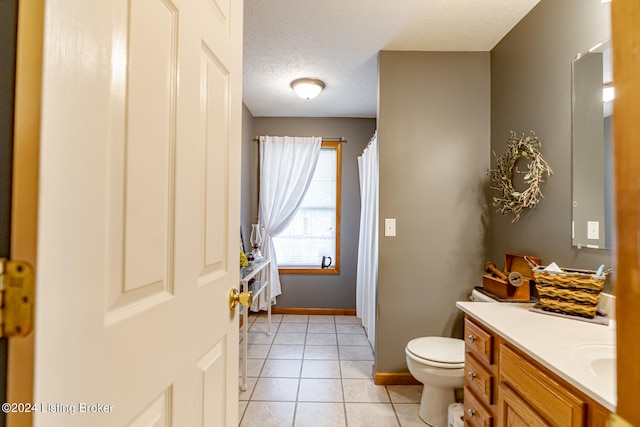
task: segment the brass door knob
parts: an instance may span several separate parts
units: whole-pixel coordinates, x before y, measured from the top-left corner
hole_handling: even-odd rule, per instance
[[[229,307],[233,311],[238,303],[243,306],[247,307],[251,305],[253,300],[253,293],[250,291],[240,293],[237,288],[232,288],[229,294]]]

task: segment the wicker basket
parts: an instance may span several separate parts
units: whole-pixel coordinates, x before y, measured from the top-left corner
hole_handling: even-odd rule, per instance
[[[541,266],[533,269],[536,286],[540,299],[541,308],[548,311],[590,318],[595,317],[600,295],[605,283],[607,272],[598,276],[594,271],[580,270],[565,270],[561,272],[544,271]]]

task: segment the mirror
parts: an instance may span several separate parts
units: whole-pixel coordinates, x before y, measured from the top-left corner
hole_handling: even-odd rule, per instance
[[[572,68],[573,96],[572,111],[572,245],[580,248],[612,249],[613,245],[613,172],[612,153],[613,83],[611,43],[608,39],[583,54],[578,55],[573,61]]]

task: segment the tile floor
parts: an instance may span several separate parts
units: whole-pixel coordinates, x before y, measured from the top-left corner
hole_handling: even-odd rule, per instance
[[[376,386],[372,378],[373,352],[358,318],[351,316],[313,315],[272,315],[272,336],[266,336],[266,314],[249,316],[248,345],[248,390],[239,394],[239,413],[240,427],[264,426],[283,427],[287,426],[302,427],[379,427],[426,427],[418,415],[422,386]]]

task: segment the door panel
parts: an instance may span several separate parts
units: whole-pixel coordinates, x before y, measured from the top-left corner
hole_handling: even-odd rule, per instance
[[[201,109],[203,155],[202,159],[204,171],[204,194],[203,243],[204,250],[202,254],[203,274],[214,274],[220,271],[226,260],[226,231],[229,230],[228,217],[223,204],[219,203],[220,200],[228,200],[227,190],[223,184],[229,179],[229,167],[228,160],[229,146],[228,130],[229,88],[229,73],[224,68],[209,46],[203,43],[201,57],[201,86],[202,90]]]
[[[177,7],[169,0],[138,0],[130,3],[128,28],[129,32],[126,106],[126,131],[124,135],[124,211],[126,227],[124,245],[124,292],[158,284],[166,290],[173,289],[173,273],[172,269],[174,228],[173,207],[175,200],[175,181],[174,166],[176,151],[176,119],[177,109],[176,96],[178,61],[177,53],[178,29]]]
[[[211,405],[203,405],[204,410],[203,415],[204,421],[203,425],[211,426],[220,425],[224,425],[224,419],[226,404],[226,395],[220,392],[221,388],[217,381],[224,377],[224,373],[226,368],[224,343],[218,343],[211,351],[207,352],[197,365],[200,370],[200,384],[203,391],[202,398],[204,402],[211,402]]]
[[[96,426],[237,426],[238,337],[236,313],[228,310],[228,290],[238,286],[237,235],[239,220],[242,1],[198,0],[50,0],[45,3],[40,180],[39,184],[34,389],[33,401],[60,405],[61,411],[43,410],[34,414],[35,425]]]
[[[167,390],[156,399],[136,417],[129,425],[131,427],[157,427],[170,426],[171,415],[170,411],[171,405],[171,390]]]
[[[117,68],[115,73],[118,90],[114,102],[111,144],[108,160],[109,194],[109,247],[108,252],[109,322],[117,320],[125,312],[130,313],[134,305],[144,309],[150,305],[163,301],[174,292],[174,271],[175,221],[174,214],[176,179],[175,168],[176,148],[178,20],[176,6],[168,0],[144,0],[131,3],[128,11],[123,7],[120,32],[129,36],[112,54]]]
[[[222,24],[221,28],[223,28],[228,35],[230,26],[230,19],[229,19],[231,7],[231,0],[208,0],[209,5],[210,5],[215,16],[220,22]]]

